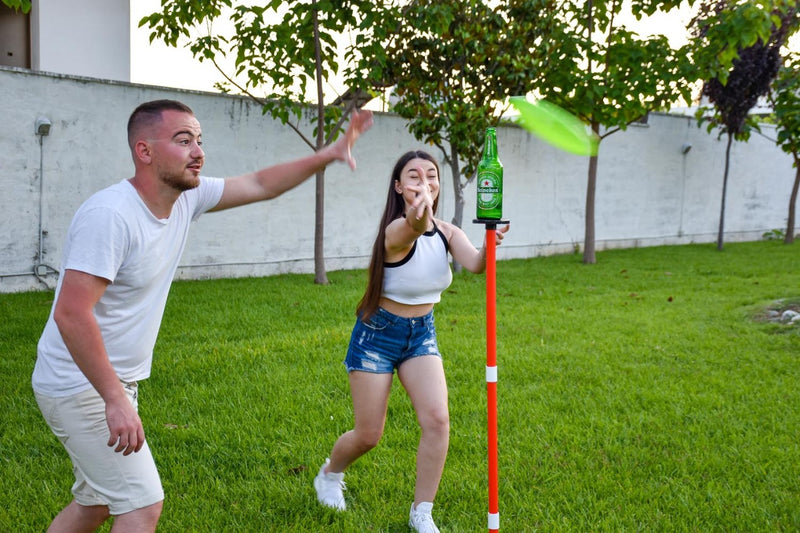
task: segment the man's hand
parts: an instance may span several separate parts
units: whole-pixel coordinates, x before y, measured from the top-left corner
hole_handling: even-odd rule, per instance
[[[351,153],[351,148],[360,135],[368,130],[373,125],[373,115],[371,111],[367,110],[354,110],[351,116],[349,125],[344,135],[335,143],[336,155],[337,159],[347,162],[351,169],[356,169],[356,163]]]
[[[138,452],[144,446],[145,438],[142,423],[134,407],[128,399],[126,394],[118,401],[106,402],[105,413],[110,435],[107,445],[111,447],[116,445],[115,452],[121,452],[126,456],[134,452]]]
[[[108,446],[117,445],[116,452],[122,451],[126,455],[140,450],[144,443],[144,433],[140,418],[128,397],[108,358],[100,329],[93,313],[93,309],[109,284],[108,280],[79,271],[66,269],[63,275],[62,286],[54,311],[54,319],[65,343],[76,364],[105,402],[106,421],[110,431]]]

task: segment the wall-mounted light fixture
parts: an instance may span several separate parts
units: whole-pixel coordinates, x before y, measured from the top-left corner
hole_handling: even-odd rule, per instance
[[[35,135],[45,136],[49,135],[49,133],[51,126],[51,121],[45,117],[40,117],[36,119],[35,126]]]

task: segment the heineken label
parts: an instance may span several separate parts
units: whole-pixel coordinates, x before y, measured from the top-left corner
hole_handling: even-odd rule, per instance
[[[493,173],[485,172],[479,176],[477,192],[477,199],[478,207],[482,209],[491,209],[496,207],[501,203],[502,196],[501,182],[499,177]]]

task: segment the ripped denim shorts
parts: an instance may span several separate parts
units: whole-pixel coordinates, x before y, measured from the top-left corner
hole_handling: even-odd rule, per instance
[[[421,317],[407,318],[398,316],[380,308],[365,322],[358,318],[354,327],[344,363],[349,373],[354,370],[375,373],[392,373],[402,363],[408,359],[420,356],[431,355],[441,357],[437,343],[433,311]]]

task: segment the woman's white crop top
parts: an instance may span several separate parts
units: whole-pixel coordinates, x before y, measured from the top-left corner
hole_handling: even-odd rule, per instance
[[[392,263],[384,263],[384,272],[382,296],[402,304],[413,305],[440,302],[441,294],[452,283],[452,274],[447,256],[449,247],[447,240],[435,224],[433,230],[424,233],[416,240],[409,253],[400,261]]]

